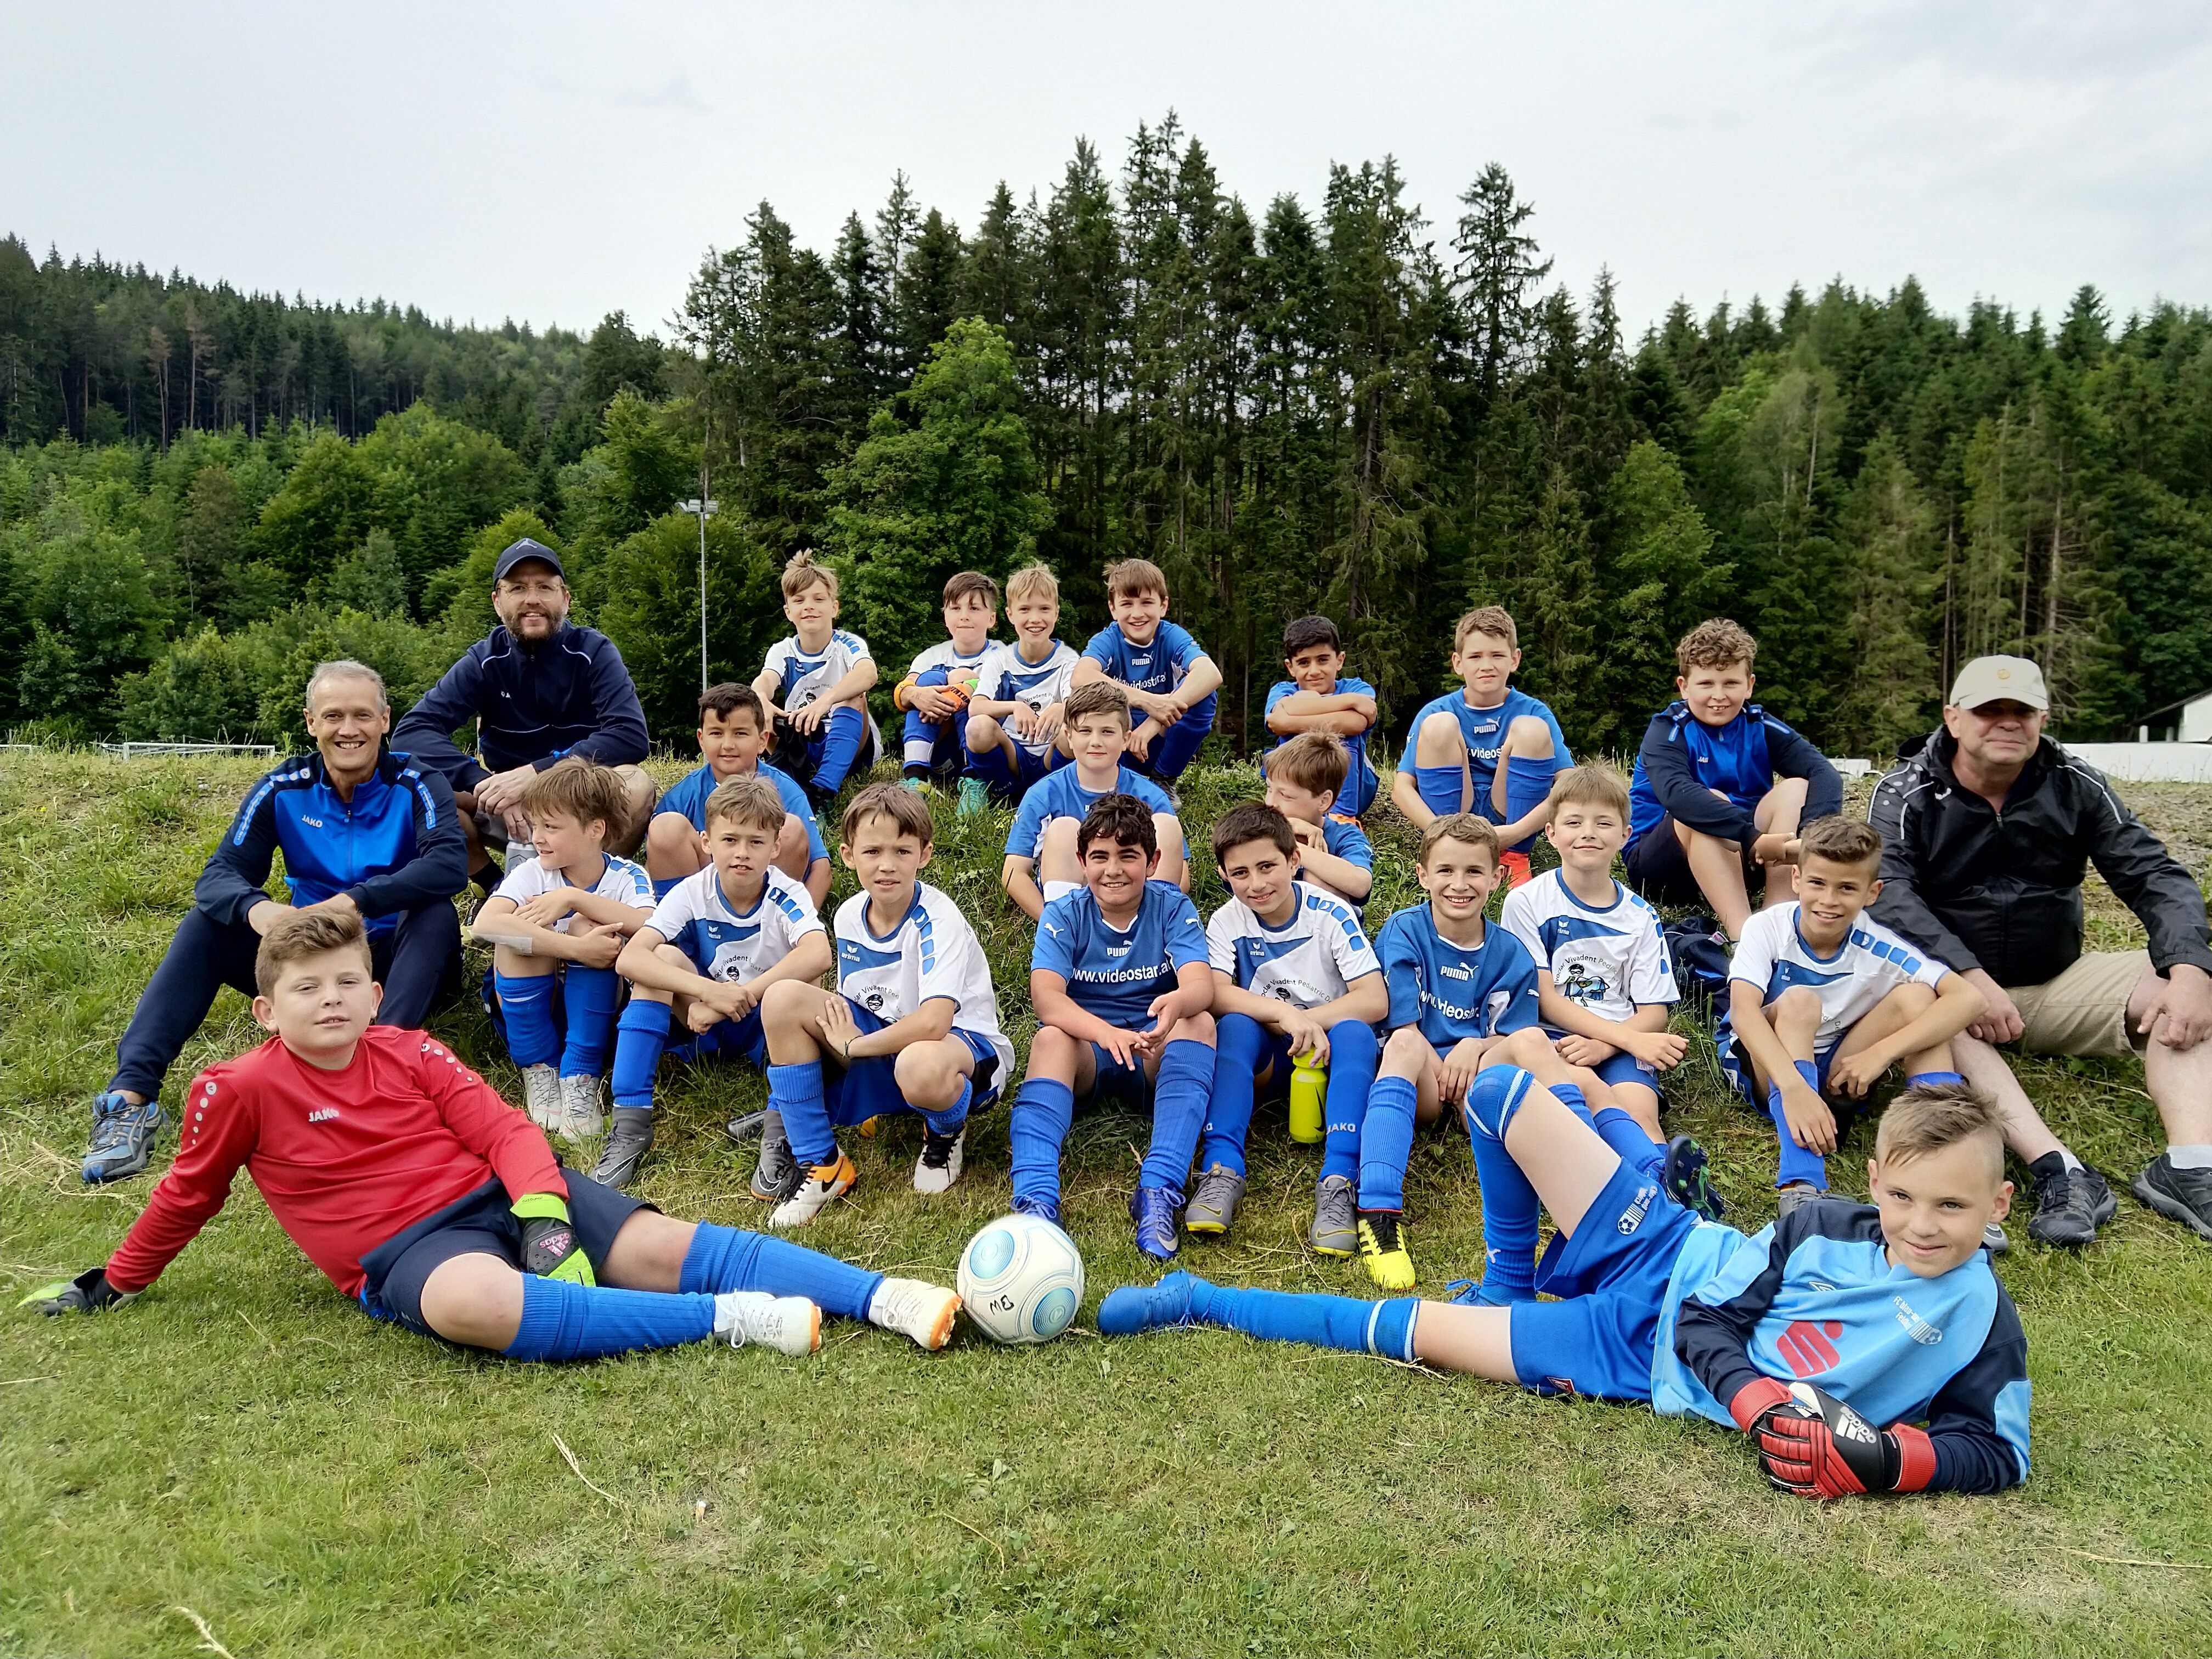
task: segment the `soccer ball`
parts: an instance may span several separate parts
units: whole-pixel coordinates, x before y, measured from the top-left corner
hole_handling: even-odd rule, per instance
[[[956,1285],[969,1317],[991,1339],[1006,1344],[1039,1343],[1060,1334],[1073,1321],[1084,1293],[1084,1267],[1075,1244],[1064,1231],[1041,1217],[1011,1213],[989,1224],[970,1240],[959,1262]]]

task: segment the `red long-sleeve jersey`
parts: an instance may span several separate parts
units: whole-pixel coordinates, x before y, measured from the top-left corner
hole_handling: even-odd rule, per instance
[[[364,1284],[361,1257],[412,1224],[478,1188],[495,1175],[514,1198],[538,1192],[567,1196],[568,1188],[543,1132],[436,1040],[418,1030],[369,1027],[346,1068],[326,1072],[296,1058],[278,1038],[198,1075],[180,1108],[180,1151],[105,1272],[118,1291],[149,1285],[224,1205],[238,1169],[246,1167],[280,1225],[339,1290],[354,1297]]]

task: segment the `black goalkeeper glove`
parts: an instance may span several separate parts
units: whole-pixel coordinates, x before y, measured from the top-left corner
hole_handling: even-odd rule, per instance
[[[129,1304],[143,1292],[118,1291],[107,1281],[103,1267],[93,1268],[70,1280],[57,1282],[35,1289],[18,1305],[35,1308],[48,1317],[71,1313],[99,1313]]]
[[[512,1206],[512,1212],[522,1220],[524,1242],[523,1268],[528,1273],[590,1286],[597,1282],[589,1260],[577,1242],[565,1200],[556,1194],[540,1193],[526,1194]]]

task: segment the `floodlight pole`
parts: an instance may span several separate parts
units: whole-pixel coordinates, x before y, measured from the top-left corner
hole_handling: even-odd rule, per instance
[[[686,500],[677,504],[678,510],[695,515],[699,525],[699,562],[698,581],[700,609],[700,652],[702,694],[709,684],[708,634],[708,578],[706,529],[707,520],[719,511],[719,501],[703,497]]]

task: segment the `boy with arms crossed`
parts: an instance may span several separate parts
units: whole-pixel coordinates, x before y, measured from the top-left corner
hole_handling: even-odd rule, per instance
[[[787,726],[789,736],[779,729],[776,752],[818,810],[832,801],[854,768],[868,764],[881,744],[864,699],[880,672],[864,639],[835,626],[840,608],[838,577],[834,570],[817,563],[811,550],[794,554],[780,579],[785,613],[795,634],[769,647],[763,669],[752,684],[772,720]]]
[[[905,713],[902,752],[903,777],[912,787],[926,784],[934,776],[949,777],[964,765],[966,729],[978,668],[994,647],[990,635],[997,623],[998,585],[980,572],[961,571],[948,579],[943,590],[942,617],[948,638],[915,657],[908,673],[893,690],[893,705]]]
[[[839,856],[858,877],[860,890],[839,906],[834,922],[838,972],[837,990],[787,979],[769,986],[761,1008],[769,1049],[769,1109],[780,1115],[802,1175],[793,1193],[771,1213],[775,1227],[804,1226],[856,1183],[857,1169],[838,1146],[835,1129],[884,1115],[911,1112],[925,1119],[924,1145],[912,1176],[915,1191],[934,1196],[950,1189],[963,1170],[965,1122],[973,1106],[994,1101],[1013,1060],[1012,1047],[1001,1031],[990,970],[971,925],[945,893],[917,879],[934,850],[932,817],[927,800],[898,785],[875,784],[860,790],[842,814]]]
[[[1040,1025],[1009,1122],[1015,1211],[1060,1221],[1060,1157],[1079,1100],[1107,1091],[1142,1100],[1150,1087],[1155,1128],[1129,1206],[1139,1249],[1160,1260],[1177,1252],[1177,1218],[1214,1072],[1213,982],[1204,930],[1188,898],[1171,884],[1152,878],[1160,861],[1152,814],[1134,797],[1113,793],[1093,804],[1081,822],[1077,840],[1086,884],[1046,905],[1034,945],[1030,993]]]
[[[1334,812],[1351,767],[1351,755],[1340,739],[1326,732],[1310,732],[1290,738],[1262,757],[1266,803],[1285,816],[1298,846],[1302,878],[1350,902],[1356,909],[1363,909],[1372,892],[1373,847],[1359,824]]]
[[[1075,890],[1085,879],[1077,848],[1077,828],[1096,803],[1111,793],[1133,797],[1151,810],[1161,862],[1156,878],[1187,889],[1188,878],[1181,825],[1165,789],[1123,763],[1130,714],[1127,699],[1120,686],[1095,681],[1067,693],[1063,740],[1073,754],[1073,764],[1053,771],[1025,793],[1008,836],[1001,878],[1003,890],[1033,921],[1040,918],[1048,901]]]
[[[614,1121],[593,1179],[617,1188],[628,1185],[653,1140],[653,1093],[657,1070],[676,1018],[683,1020],[696,1059],[739,1058],[764,1067],[769,1054],[759,1006],[769,987],[784,980],[811,985],[831,967],[835,952],[808,892],[772,861],[786,818],[786,803],[763,777],[737,777],[714,789],[703,805],[709,866],[674,886],[623,950],[616,967],[634,989],[619,1023],[613,1071]],[[750,1185],[755,1197],[779,1201],[790,1197],[800,1175],[780,1118],[771,1113],[763,1123],[761,1154]]]
[[[412,1332],[520,1359],[574,1360],[720,1337],[799,1356],[817,1349],[823,1311],[895,1329],[933,1349],[948,1340],[959,1298],[948,1289],[874,1273],[775,1239],[707,1224],[684,1224],[559,1166],[543,1133],[434,1039],[419,1031],[369,1027],[380,995],[357,917],[307,911],[279,921],[261,942],[254,1016],[272,1038],[196,1079],[179,1156],[106,1266],[33,1295],[49,1314],[107,1310],[141,1294],[223,1206],[239,1168],[246,1168],[277,1222],[343,1294]]]
[[[1697,1416],[1743,1431],[1771,1485],[1808,1499],[1889,1492],[1998,1492],[2028,1475],[2030,1393],[2023,1328],[1979,1242],[2010,1206],[1999,1123],[1989,1098],[1961,1084],[1910,1087],[1883,1115],[1869,1171],[1872,1205],[1828,1200],[1806,1206],[1750,1238],[1677,1206],[1524,1071],[1500,1066],[1482,1073],[1467,1099],[1486,1212],[1496,1198],[1549,1209],[1558,1229],[1545,1286],[1563,1299],[1499,1308],[1396,1298],[1380,1302],[1218,1287],[1183,1273],[1108,1295],[1097,1312],[1103,1334],[1207,1325],[1466,1372],[1535,1390],[1646,1403],[1662,1415]]]
[[[1337,626],[1327,617],[1312,616],[1295,620],[1285,629],[1285,667],[1290,678],[1270,687],[1265,703],[1265,723],[1279,746],[1304,733],[1334,734],[1348,752],[1347,783],[1339,787],[1338,809],[1356,820],[1364,814],[1379,790],[1379,778],[1366,753],[1367,738],[1378,715],[1375,689],[1362,678],[1342,677],[1345,657]]]
[[[1312,1243],[1320,1253],[1348,1257],[1358,1249],[1355,1194],[1359,1129],[1380,1055],[1375,1028],[1389,1012],[1389,994],[1378,960],[1351,906],[1294,876],[1299,851],[1291,823],[1271,805],[1232,808],[1214,827],[1216,863],[1234,896],[1217,910],[1206,928],[1217,1025],[1217,1060],[1199,1162],[1202,1170],[1183,1219],[1192,1234],[1225,1234],[1245,1188],[1245,1140],[1259,1091],[1278,1096],[1288,1089],[1294,1059],[1327,1068],[1323,1163],[1317,1186]]]
[[[1171,788],[1212,726],[1222,672],[1186,629],[1165,618],[1170,601],[1164,574],[1150,561],[1129,558],[1109,566],[1104,574],[1113,621],[1091,639],[1073,672],[1073,686],[1110,679],[1126,690],[1131,707],[1146,716],[1127,737],[1126,749],[1151,777]]]
[[[769,727],[761,696],[750,685],[722,682],[700,695],[697,741],[703,763],[667,791],[648,827],[646,862],[656,901],[712,862],[704,843],[707,799],[723,783],[757,775],[772,784],[786,806],[787,818],[775,845],[775,862],[784,872],[805,884],[817,908],[826,896],[832,876],[828,854],[808,794],[787,775],[759,758],[769,744]]]
[[[1065,762],[1070,750],[1063,740],[1064,710],[1078,657],[1056,635],[1060,610],[1058,582],[1050,569],[1035,563],[1012,574],[1007,583],[1007,608],[1016,640],[993,647],[979,666],[963,741],[968,766],[960,787],[960,811],[966,815],[981,811],[992,798],[1020,800],[1037,781]]]

